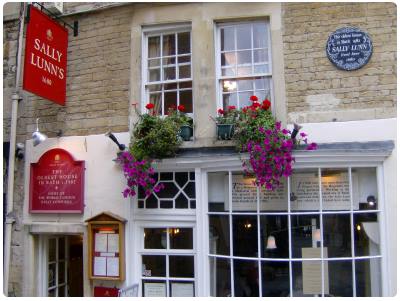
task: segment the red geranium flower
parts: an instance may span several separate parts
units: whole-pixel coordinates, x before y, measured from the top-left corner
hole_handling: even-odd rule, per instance
[[[252,107],[257,108],[261,106],[260,103],[259,103],[255,101],[254,100]]]
[[[184,112],[185,110],[185,109],[184,105],[180,105],[177,107],[180,112]]]
[[[243,109],[242,107],[242,112],[245,113],[247,112],[248,108],[249,107],[244,107]]]
[[[147,108],[149,110],[154,108],[154,104],[150,103],[149,102],[146,106],[146,110]]]
[[[228,106],[228,110],[234,110],[237,108],[234,106]]]
[[[254,95],[253,94],[250,98],[250,100],[254,102],[257,101],[258,101],[258,97]]]
[[[176,105],[171,105],[169,108],[169,109],[174,110],[178,109],[177,108]]]
[[[217,112],[222,115],[225,113],[223,109],[218,109],[218,111]]]
[[[267,99],[266,98],[263,102],[262,108],[265,110],[268,110],[271,106],[271,102]]]

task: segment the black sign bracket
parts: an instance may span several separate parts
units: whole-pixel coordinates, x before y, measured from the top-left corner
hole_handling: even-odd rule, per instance
[[[45,10],[48,15],[53,19],[59,22],[62,22],[64,26],[64,27],[68,27],[72,29],[74,34],[74,37],[78,36],[78,33],[79,25],[78,21],[74,21],[73,25],[71,25],[63,20],[60,16],[56,15],[50,11],[40,3],[36,2],[32,2],[32,4],[28,4],[28,6],[26,18],[27,22],[29,22],[30,14],[30,5],[39,6],[42,11]]]

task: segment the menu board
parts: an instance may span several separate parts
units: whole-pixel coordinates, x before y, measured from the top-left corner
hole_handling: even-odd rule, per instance
[[[114,231],[107,231],[107,233],[103,233],[102,231],[99,231],[94,234],[94,243],[93,266],[93,276],[112,277],[119,277],[120,273],[119,268],[120,263],[119,260],[119,235],[116,230]]]

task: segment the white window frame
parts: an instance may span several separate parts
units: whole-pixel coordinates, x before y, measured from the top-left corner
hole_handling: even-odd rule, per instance
[[[171,24],[163,26],[150,26],[142,28],[142,51],[141,55],[142,61],[142,69],[141,100],[140,109],[141,113],[145,113],[148,111],[145,107],[149,100],[149,94],[147,89],[147,85],[150,84],[147,74],[148,70],[148,37],[184,32],[190,32],[190,62],[191,78],[178,79],[178,68],[175,69],[176,75],[175,80],[166,80],[168,81],[161,80],[157,82],[151,82],[151,84],[158,84],[162,85],[170,83],[192,82],[192,102],[193,112],[186,115],[193,117],[195,109],[194,103],[193,82],[193,39],[191,25],[190,23],[184,23],[182,24]],[[162,65],[162,45],[161,43],[160,54],[161,54],[160,61],[160,79],[162,79],[163,70]],[[163,112],[164,108],[164,89],[162,89],[162,99],[161,103]],[[177,102],[179,106],[179,91],[184,89],[179,89],[177,92]],[[176,50],[175,59],[180,55],[176,54],[178,50],[176,46]],[[175,39],[175,43],[177,44],[177,39]],[[178,64],[177,59],[175,64]],[[165,117],[165,114],[161,115]]]
[[[215,47],[215,68],[217,93],[216,97],[217,101],[217,108],[223,108],[223,88],[222,86],[223,80],[232,79],[238,80],[245,79],[250,79],[258,77],[265,77],[269,81],[270,91],[271,110],[274,116],[275,114],[274,96],[273,81],[272,76],[273,72],[272,47],[271,39],[270,20],[266,19],[251,20],[232,22],[216,22],[214,25]],[[225,26],[230,26],[244,24],[248,24],[251,23],[262,23],[266,25],[268,34],[267,38],[268,58],[269,72],[265,73],[254,74],[243,76],[222,76],[221,71],[221,28]],[[248,48],[252,50],[254,48]],[[254,61],[252,57],[252,62]],[[236,44],[236,38],[235,41]]]
[[[387,281],[388,261],[387,263],[386,224],[387,214],[385,208],[383,173],[383,169],[382,164],[368,163],[349,163],[347,164],[324,163],[302,164],[295,169],[318,169],[318,174],[319,182],[321,182],[321,169],[332,168],[345,169],[349,172],[353,168],[365,168],[369,167],[376,168],[376,173],[379,207],[374,210],[354,210],[352,205],[350,210],[345,211],[351,215],[351,224],[353,224],[353,212],[358,213],[376,213],[378,216],[380,238],[380,255],[356,256],[354,253],[354,237],[352,237],[351,257],[347,257],[339,258],[342,260],[351,259],[352,264],[353,296],[356,292],[355,285],[355,261],[362,259],[372,259],[376,258],[380,259],[380,285],[382,296],[387,296],[388,286]],[[289,263],[289,271],[290,297],[293,297],[293,278],[291,262],[303,262],[301,258],[292,258],[291,235],[289,235],[289,258],[280,259],[260,257],[260,251],[258,257],[250,258],[241,258],[237,256],[233,256],[232,220],[232,216],[242,214],[232,210],[232,193],[229,189],[229,211],[215,213],[228,216],[230,221],[230,255],[222,255],[210,254],[209,249],[209,241],[208,236],[203,235],[201,239],[205,240],[203,251],[206,255],[205,272],[206,276],[210,274],[209,262],[210,258],[221,258],[230,260],[231,278],[231,289],[232,295],[234,298],[234,270],[233,259],[244,259],[258,262],[259,274],[259,279],[262,279],[261,274],[261,262],[266,260],[271,261],[284,261]],[[205,191],[200,202],[204,203],[202,214],[206,216],[206,223],[207,233],[208,235],[209,224],[208,198],[207,185],[209,172],[229,172],[229,186],[232,186],[232,172],[241,171],[240,168],[227,166],[226,168],[209,168],[202,170],[203,191]],[[290,189],[288,189],[288,212],[273,212],[267,213],[259,211],[259,201],[257,201],[257,211],[241,213],[247,215],[249,214],[257,216],[257,223],[258,247],[260,247],[260,216],[277,215],[292,216],[306,214],[319,215],[321,221],[321,216],[329,214],[329,211],[322,211],[322,202],[320,201],[320,210],[314,212],[306,211],[302,213],[297,212],[293,213],[290,210]],[[202,279],[202,281],[206,281],[205,285],[206,289],[205,294],[210,297],[210,279]],[[324,264],[321,265],[322,292],[324,296]],[[323,250],[321,247],[321,257],[324,263],[332,261],[328,258],[323,258]],[[259,296],[262,297],[262,286],[259,284]],[[352,189],[351,173],[349,173],[350,189]],[[290,219],[288,217],[288,228],[290,228]],[[323,224],[319,225],[323,234]],[[320,187],[320,200],[322,196],[321,185]],[[353,198],[351,192],[351,203],[353,204]],[[321,244],[323,244],[323,237],[321,234]],[[287,184],[290,188],[290,177]],[[257,192],[257,197],[259,200],[259,192]],[[314,260],[321,260],[319,257]],[[332,260],[340,260],[337,258]]]
[[[197,229],[195,220],[189,221],[173,221],[173,217],[167,220],[161,221],[155,219],[144,221],[139,221],[134,223],[134,230],[135,244],[136,256],[135,256],[133,277],[135,283],[139,283],[138,296],[143,296],[142,280],[158,280],[165,281],[167,286],[166,291],[168,297],[170,294],[169,281],[182,281],[193,282],[194,284],[195,297],[199,295],[199,287],[201,280],[198,275],[199,261],[199,257],[197,253],[198,246],[196,237],[197,235]],[[166,277],[144,277],[142,274],[142,255],[162,255],[167,257],[176,255],[181,256],[193,256],[194,260],[194,278],[178,278],[169,276],[169,261],[166,260]],[[193,232],[193,249],[144,249],[144,228],[191,228]],[[167,235],[167,241],[169,241],[169,235]]]

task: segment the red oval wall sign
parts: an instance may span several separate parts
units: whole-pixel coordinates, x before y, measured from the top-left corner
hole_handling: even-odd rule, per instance
[[[70,153],[63,149],[57,148],[48,151],[42,155],[37,163],[31,163],[30,180],[30,197],[29,212],[34,213],[83,213],[84,201],[84,161],[75,161]]]

